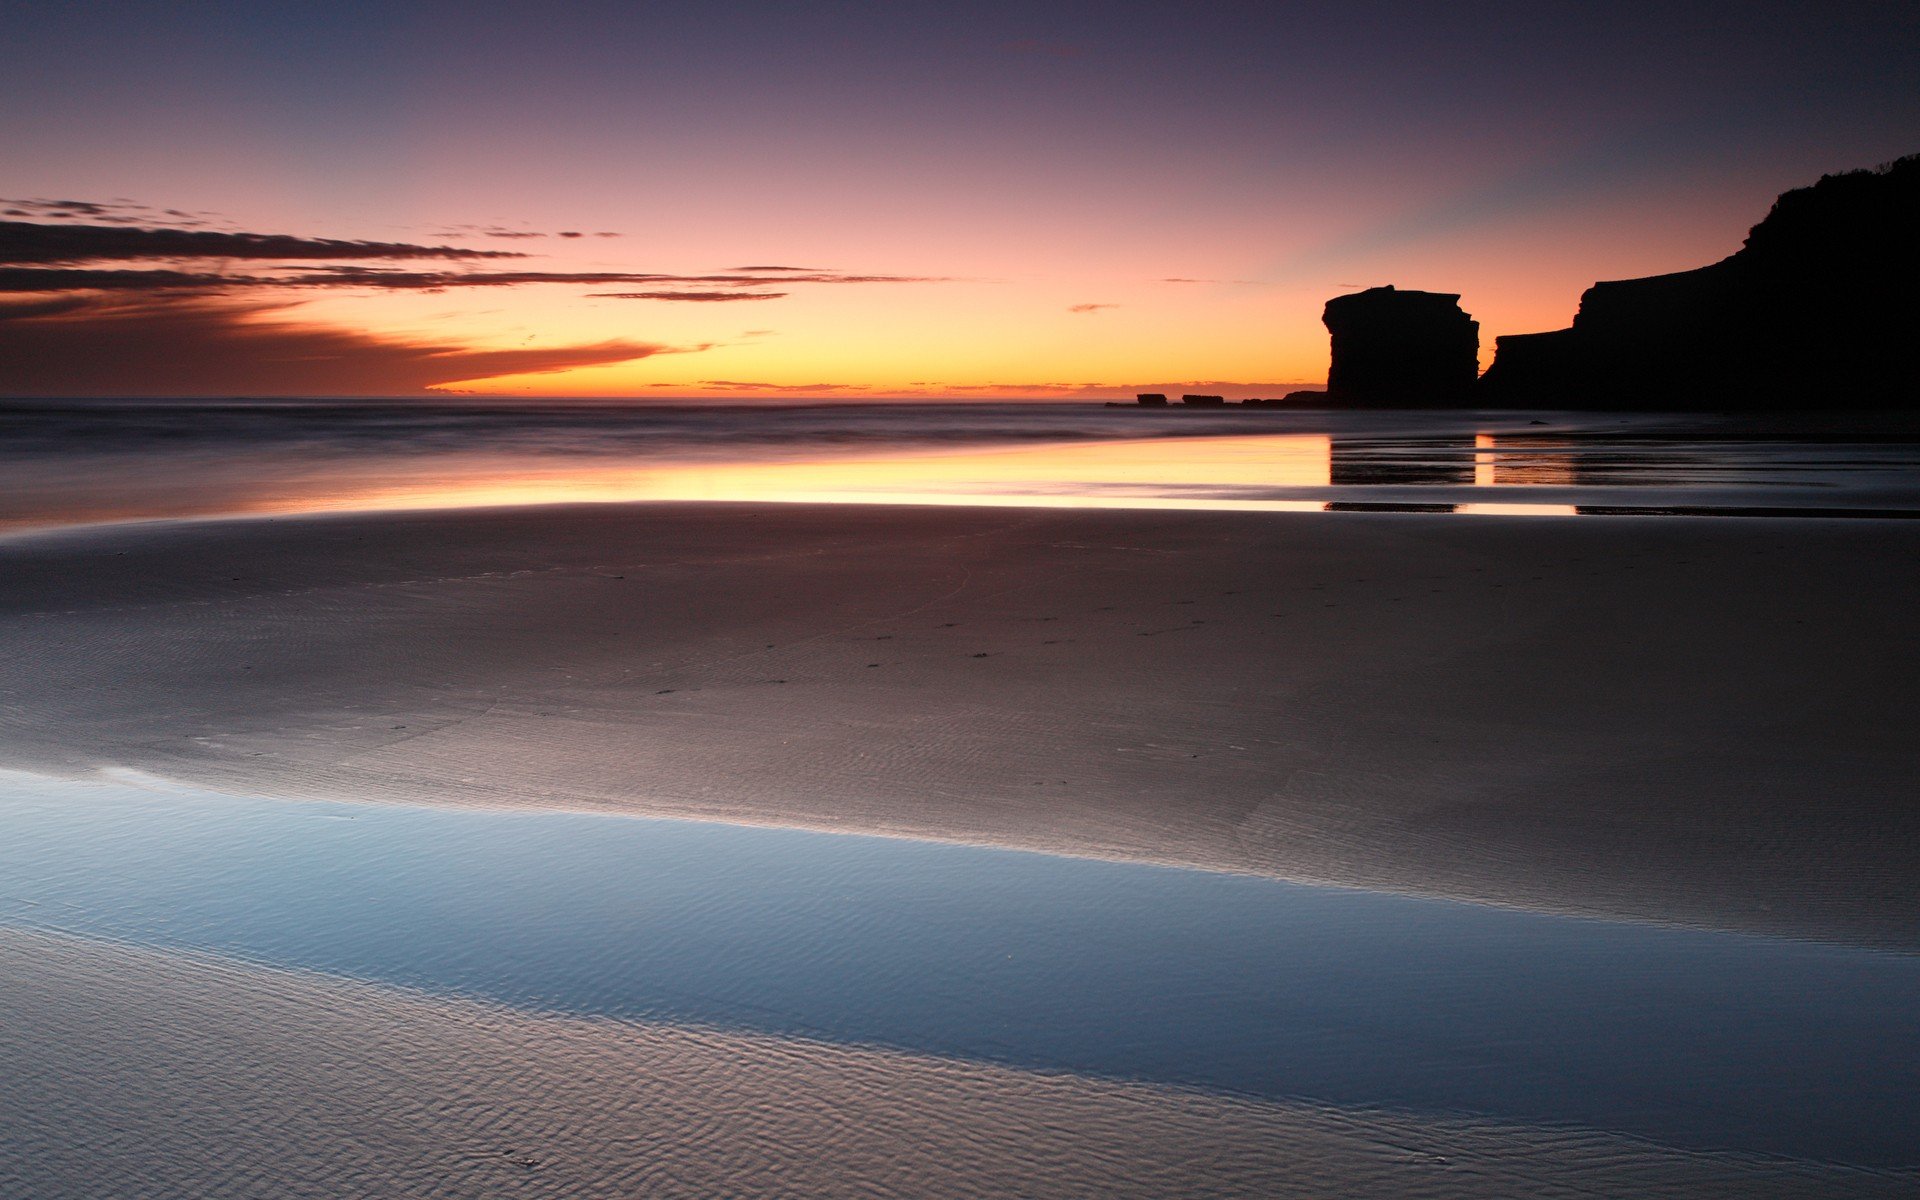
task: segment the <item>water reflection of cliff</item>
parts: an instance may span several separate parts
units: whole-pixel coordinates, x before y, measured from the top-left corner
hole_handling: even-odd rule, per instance
[[[1573,442],[1566,438],[1519,434],[1480,434],[1475,436],[1475,486],[1568,486],[1593,481],[1583,469],[1589,459],[1577,452]]]
[[[1333,438],[1330,450],[1330,482],[1337,486],[1566,486],[1607,480],[1594,478],[1589,458],[1579,453],[1573,441],[1563,436],[1482,433],[1448,438]]]
[[[1435,439],[1335,438],[1331,439],[1329,473],[1332,486],[1472,486],[1475,482],[1475,441],[1470,438]]]
[[[1445,486],[1496,487],[1659,486],[1710,475],[1722,466],[1704,449],[1675,444],[1620,446],[1585,444],[1567,435],[1519,432],[1483,433],[1450,437],[1387,438],[1371,437],[1331,438],[1328,482],[1337,486]]]

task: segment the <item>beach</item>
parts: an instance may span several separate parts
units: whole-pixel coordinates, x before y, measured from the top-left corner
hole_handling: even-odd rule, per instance
[[[34,1197],[315,1196],[415,1191],[450,1197],[864,1195],[1372,1196],[1590,1196],[1596,1187],[1634,1196],[1885,1197],[1910,1194],[1912,1173],[1848,1169],[1745,1155],[1686,1152],[1604,1133],[1268,1102],[852,1047],[704,1030],[542,1016],[198,956],[6,931],[0,937],[0,1044],[10,1065],[0,1104],[9,1134],[0,1187]],[[75,1128],[113,1131],[97,1139],[75,1139]]]
[[[77,779],[110,767],[259,795],[621,811],[962,841],[1912,950],[1920,824],[1911,796],[1919,699],[1909,600],[1920,580],[1920,527],[1897,521],[1126,512],[863,506],[637,504],[136,524],[19,535],[0,545],[7,658],[0,670],[0,728],[11,767]]]
[[[638,503],[141,522],[18,534],[0,543],[0,728],[21,858],[0,933],[2,1186],[35,1197],[420,1192],[452,1196],[777,1195],[1898,1195],[1910,1190],[1897,1078],[1854,1045],[1875,1020],[1894,1043],[1916,938],[1915,656],[1907,602],[1920,578],[1920,525],[1902,521],[1248,513],[852,505]],[[1181,881],[1240,875],[1361,889],[1270,900],[1289,938]],[[714,821],[553,841],[545,825],[434,824],[432,814]],[[788,845],[784,829],[881,836],[911,854],[871,885],[861,837]],[[1372,912],[1380,891],[1515,909],[1512,930],[1466,906]],[[1102,884],[1046,864],[1186,867]],[[1041,852],[987,860],[927,858],[927,843]],[[1001,951],[1058,966],[1001,978]],[[1662,926],[1707,932],[1697,946],[1633,932]],[[1585,918],[1534,930],[1526,911]],[[70,796],[31,778],[95,781]],[[607,890],[628,869],[652,891]]]
[[[1920,814],[1915,805],[1920,534],[1910,446],[1833,419],[1745,440],[1717,418],[1088,412],[1060,406],[734,410],[293,405],[169,410],[78,405],[15,410],[0,545],[0,1050],[0,1190],[39,1197],[395,1194],[496,1195],[1893,1195],[1912,1188],[1911,1003],[1920,990]]]

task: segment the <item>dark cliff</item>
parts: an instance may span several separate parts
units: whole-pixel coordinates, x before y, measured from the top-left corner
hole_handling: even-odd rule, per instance
[[[1326,398],[1332,404],[1350,406],[1417,407],[1458,405],[1470,397],[1478,370],[1478,324],[1458,307],[1459,295],[1401,290],[1388,286],[1334,298],[1326,303],[1323,319],[1331,335],[1332,355]]]
[[[1915,336],[1920,320],[1920,159],[1919,154],[1874,170],[1825,177],[1813,186],[1784,193],[1735,255],[1703,268],[1650,278],[1598,283],[1584,294],[1571,329],[1496,338],[1496,357],[1476,391],[1476,403],[1492,406],[1657,409],[1920,408],[1920,356]]]

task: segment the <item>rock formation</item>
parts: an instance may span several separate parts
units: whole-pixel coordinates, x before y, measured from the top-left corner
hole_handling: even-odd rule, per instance
[[[1182,396],[1181,403],[1186,406],[1205,407],[1216,407],[1225,405],[1224,397],[1220,395],[1192,394],[1186,394]]]
[[[1164,407],[1169,403],[1166,395],[1157,393],[1144,393],[1136,395],[1136,403],[1141,406]]]
[[[1403,290],[1388,285],[1328,300],[1323,318],[1333,341],[1326,400],[1336,406],[1399,407],[1446,407],[1468,403],[1478,372],[1478,324],[1458,307],[1459,295]]]
[[[1240,402],[1243,406],[1267,408],[1303,408],[1324,406],[1326,402],[1326,392],[1319,390],[1297,390],[1287,393],[1284,397],[1246,398]]]
[[[1920,154],[1874,169],[1824,177],[1816,185],[1784,193],[1736,254],[1704,268],[1648,278],[1598,283],[1585,293],[1570,329],[1496,338],[1497,356],[1479,386],[1477,402],[1487,406],[1646,409],[1920,408],[1920,355],[1915,349],[1920,320]]]

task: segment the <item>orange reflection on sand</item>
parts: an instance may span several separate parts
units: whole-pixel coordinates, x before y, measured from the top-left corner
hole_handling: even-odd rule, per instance
[[[1480,433],[1475,435],[1474,486],[1572,486],[1579,482],[1577,457],[1571,452],[1571,443],[1558,439]]]
[[[126,473],[105,498],[96,498],[98,475],[54,476],[39,501],[0,515],[0,531],[116,521],[322,512],[414,510],[634,501],[707,501],[1294,512],[1388,510],[1503,515],[1574,515],[1572,505],[1514,502],[1512,492],[1482,491],[1495,476],[1503,489],[1511,482],[1504,471],[1478,461],[1469,475],[1458,444],[1416,448],[1410,457],[1401,442],[1387,438],[1380,446],[1306,433],[1109,440],[961,449],[894,450],[821,458],[817,444],[788,450],[792,457],[739,461],[681,457],[644,459],[614,454],[495,452],[456,452],[311,463],[272,457],[191,472]],[[1479,494],[1485,501],[1455,502]]]
[[[1214,489],[1324,487],[1330,483],[1330,439],[1322,434],[1168,439],[858,456],[829,460],[742,463],[672,462],[642,466],[568,463],[532,468],[524,457],[438,466],[431,480],[388,482],[333,490],[296,507],[341,510],[502,506],[547,503],[651,500],[947,504],[1141,508],[1318,509],[1318,501],[1231,499],[1206,494]]]
[[[1456,505],[1454,511],[1461,514],[1479,515],[1534,516],[1578,516],[1578,507],[1568,504],[1512,503],[1496,502],[1475,502]]]

